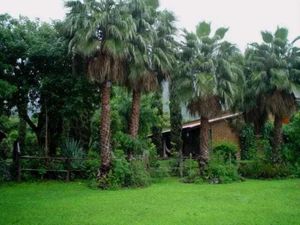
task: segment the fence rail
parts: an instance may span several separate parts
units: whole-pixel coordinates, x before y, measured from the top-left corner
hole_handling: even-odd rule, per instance
[[[66,181],[70,181],[72,173],[78,172],[82,172],[83,169],[72,168],[72,162],[78,161],[85,162],[89,158],[78,158],[58,157],[40,156],[36,156],[24,155],[16,154],[15,161],[16,168],[17,172],[17,181],[21,181],[23,172],[28,172],[42,172],[41,171],[45,173],[49,172],[60,173],[66,173]],[[197,164],[192,164],[184,165],[185,160],[189,160],[198,161],[199,157],[194,155],[187,156],[180,156],[168,158],[162,157],[155,158],[160,161],[176,160],[178,162],[171,165],[161,164],[160,167],[166,167],[171,170],[177,170],[182,177],[184,168],[195,169],[200,166]],[[39,160],[44,161],[43,166],[46,167],[38,168],[22,168],[22,161],[27,160]],[[145,165],[148,163],[149,159],[147,155],[141,155],[133,158],[136,160],[145,160]],[[252,160],[236,160],[236,164],[243,164],[252,163]],[[52,168],[50,167],[56,164],[50,164],[54,162],[59,164],[59,162],[63,163],[61,168]],[[150,169],[155,169],[154,167]]]
[[[65,173],[66,175],[66,181],[70,181],[72,171],[73,172],[80,172],[83,170],[77,169],[73,169],[71,165],[72,162],[77,161],[84,161],[88,159],[84,158],[77,158],[59,157],[55,157],[35,156],[27,156],[29,155],[22,156],[18,154],[16,154],[16,158],[17,174],[17,181],[21,182],[22,176],[22,172],[35,172],[43,171],[48,172]],[[46,168],[39,169],[35,168],[22,168],[22,160],[34,160],[36,159],[45,161],[45,165],[49,164],[51,162],[55,161],[59,161],[66,164],[66,169],[56,169],[50,168],[46,166]]]

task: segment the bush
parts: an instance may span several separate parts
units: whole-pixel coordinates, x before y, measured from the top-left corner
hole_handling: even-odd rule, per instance
[[[140,160],[134,160],[130,162],[130,169],[131,173],[130,182],[130,186],[137,187],[142,187],[149,186],[151,182],[151,178],[149,173],[145,168],[144,162]]]
[[[149,172],[146,169],[145,163],[141,160],[133,160],[129,162],[126,160],[126,156],[122,150],[116,150],[113,157],[112,168],[107,178],[108,188],[112,188],[112,189],[124,187],[142,187],[147,186],[149,185],[151,180]]]
[[[284,141],[285,143],[282,149],[282,155],[283,160],[292,164],[292,165],[296,165],[296,164],[300,165],[300,112],[298,112],[292,119],[290,123],[284,126],[283,132],[284,136]]]
[[[241,130],[240,134],[241,152],[241,159],[245,160],[249,160],[254,158],[256,154],[256,139],[253,126],[249,124],[246,124]]]
[[[130,151],[131,152],[135,155],[139,155],[143,154],[146,150],[149,150],[149,142],[146,140],[139,138],[132,138],[129,134],[121,133],[123,132],[118,132],[114,138],[114,142],[117,149],[122,149],[127,155]]]
[[[99,154],[97,152],[90,150],[88,154],[87,159],[84,164],[84,173],[86,178],[91,179],[96,179],[97,173],[100,165]]]
[[[237,158],[236,157],[236,153],[237,155],[238,148],[235,144],[228,142],[221,142],[217,144],[216,144],[213,149],[213,153],[219,157],[219,161],[226,163],[236,163]]]
[[[154,182],[161,181],[161,180],[170,176],[168,169],[167,169],[164,167],[159,167],[157,168],[150,168],[149,172],[151,177]]]
[[[162,179],[170,176],[170,169],[168,163],[169,162],[165,163],[165,161],[158,161],[156,164],[156,166],[150,167],[149,170],[151,178],[153,178],[153,180],[158,181]]]
[[[10,181],[12,178],[10,173],[10,169],[9,167],[6,163],[5,161],[0,159],[0,184],[1,182]]]
[[[294,163],[296,164],[289,164],[289,171],[291,174],[291,176],[295,177],[300,178],[300,164],[298,163]]]
[[[217,158],[211,160],[208,166],[206,179],[207,179],[209,183],[217,184],[220,183],[228,183],[240,180],[240,177],[238,173],[238,169],[236,165],[235,164],[225,163],[221,161]]]
[[[124,155],[123,151],[117,149],[113,157],[112,165],[112,169],[108,177],[108,183],[110,188],[114,188],[127,187],[131,185],[130,179],[131,175],[130,166],[129,168],[129,163],[126,159],[125,155]]]
[[[250,178],[261,179],[266,179],[279,178],[286,177],[292,174],[291,172],[291,168],[289,168],[289,166],[282,164],[272,164],[269,162],[265,160],[257,159],[259,160],[249,161],[242,161],[240,164],[239,170],[240,174],[244,177]]]
[[[179,172],[180,166],[180,159],[177,157],[172,157],[174,158],[169,158],[171,159],[167,160],[167,164],[169,172],[171,176],[180,176],[180,170]]]
[[[62,148],[62,154],[64,157],[71,158],[76,158],[80,159],[85,157],[85,154],[80,146],[79,142],[73,139],[67,139],[63,145]],[[83,168],[84,164],[84,162],[80,160],[72,160],[70,164],[72,169],[78,169]]]
[[[193,183],[197,182],[200,178],[199,173],[199,169],[198,162],[196,160],[190,159],[188,159],[183,161],[183,176],[182,181],[185,183]]]

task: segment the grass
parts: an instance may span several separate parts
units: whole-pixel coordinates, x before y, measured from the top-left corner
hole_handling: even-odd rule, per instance
[[[287,180],[265,181],[250,180],[245,182],[221,185],[195,184],[184,184],[172,179],[170,179],[143,189],[137,189],[110,191],[104,191],[89,189],[85,183],[75,182],[69,183],[55,182],[28,183],[4,185],[0,186],[0,225],[7,225],[14,224],[21,225],[131,225],[198,225],[202,224],[209,225],[276,225],[289,225],[300,225],[300,180]]]

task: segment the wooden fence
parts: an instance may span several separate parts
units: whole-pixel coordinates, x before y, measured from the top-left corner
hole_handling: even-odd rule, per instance
[[[79,172],[83,170],[79,169],[73,169],[71,165],[72,162],[77,161],[84,161],[87,159],[81,158],[77,158],[57,157],[52,157],[32,156],[22,156],[18,154],[15,160],[17,172],[17,181],[21,182],[22,177],[22,173],[27,171],[28,172],[35,172],[33,171],[39,172],[42,170],[45,172],[66,173],[66,181],[70,181],[71,173],[74,172]],[[35,160],[35,159],[44,161],[44,165],[46,165],[46,167],[42,169],[38,168],[22,168],[22,161],[25,160]],[[47,167],[47,165],[51,162],[58,162],[65,163],[65,165],[66,165],[64,169],[58,169]]]

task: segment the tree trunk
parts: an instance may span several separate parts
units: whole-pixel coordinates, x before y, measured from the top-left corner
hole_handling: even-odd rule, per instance
[[[199,160],[200,174],[201,176],[205,175],[205,173],[207,166],[209,158],[209,122],[208,118],[204,117],[201,117],[200,134],[200,151]]]
[[[100,136],[101,158],[101,164],[97,177],[97,179],[101,181],[101,185],[106,185],[105,181],[106,181],[107,176],[110,171],[111,167],[111,132],[110,128],[111,124],[110,111],[110,101],[111,87],[111,83],[110,81],[106,81],[102,84],[101,89],[101,109],[100,130]]]
[[[282,142],[282,118],[276,115],[275,114],[274,127],[273,145],[272,159],[273,163],[277,163],[280,162],[280,150]]]
[[[152,132],[152,141],[155,146],[158,153],[161,154],[162,154],[164,147],[162,133],[162,125],[163,124],[159,123],[157,124],[151,128]],[[153,104],[152,102],[152,107],[157,109],[157,114],[162,120],[163,118],[163,111],[162,94],[162,90],[163,89],[159,88],[154,95]]]
[[[141,92],[139,91],[133,91],[132,102],[131,116],[129,126],[129,133],[132,138],[136,138],[138,136],[139,124],[140,110]],[[133,154],[132,150],[129,150],[128,153],[128,158],[131,159],[133,155]]]
[[[140,91],[133,91],[132,104],[132,106],[131,115],[129,128],[130,134],[133,138],[137,137],[138,133],[139,125],[140,107],[141,93]]]
[[[25,120],[23,118],[19,117],[19,123],[18,136],[19,146],[20,144],[20,149],[22,153],[22,154],[26,154],[24,150],[25,150],[25,146],[26,132],[27,125]]]
[[[19,103],[17,107],[19,116],[19,120],[18,135],[18,140],[21,152],[23,153],[21,154],[27,154],[24,152],[25,148],[26,130],[27,126],[26,122],[23,118],[24,116],[22,115],[27,115],[27,102],[24,102],[20,104]]]
[[[178,94],[177,86],[174,80],[171,80],[169,85],[170,89],[169,94],[170,92],[170,105],[169,103],[170,115],[171,135],[171,140],[172,152],[176,152],[177,153],[181,156],[182,155],[182,151],[183,143],[181,134],[182,130],[182,116],[180,103],[178,100]]]

